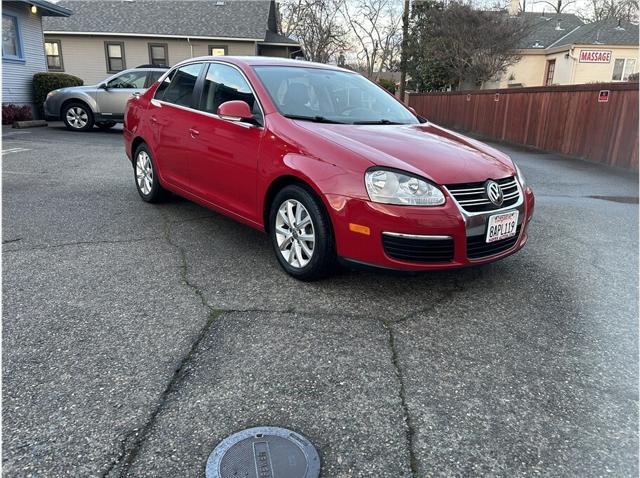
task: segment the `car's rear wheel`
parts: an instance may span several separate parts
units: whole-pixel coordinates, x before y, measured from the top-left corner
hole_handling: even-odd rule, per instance
[[[75,131],[88,131],[92,129],[94,125],[94,118],[90,109],[86,104],[78,102],[74,102],[65,105],[62,112],[62,116],[65,126],[69,129]]]
[[[279,262],[286,272],[298,279],[306,281],[316,280],[329,275],[335,266],[336,257],[333,234],[329,218],[320,201],[312,192],[303,187],[296,185],[291,185],[284,188],[277,194],[272,203],[269,218],[269,230],[273,247]]]
[[[152,203],[161,201],[167,194],[166,190],[160,185],[154,161],[147,145],[143,143],[136,150],[134,156],[134,177],[137,189],[140,196],[144,201]]]
[[[99,122],[96,122],[96,126],[101,129],[103,130],[107,130],[111,128],[116,125],[116,122],[112,121],[103,121]]]

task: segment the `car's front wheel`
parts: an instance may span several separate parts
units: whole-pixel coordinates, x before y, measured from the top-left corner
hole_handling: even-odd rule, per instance
[[[92,129],[94,125],[94,118],[92,112],[84,103],[74,102],[66,105],[63,109],[62,116],[65,126],[69,129],[75,131],[88,131]]]
[[[138,192],[141,198],[147,202],[153,203],[161,201],[166,196],[166,191],[160,184],[158,177],[156,168],[150,151],[147,145],[143,143],[136,150],[134,156],[134,176]]]
[[[319,199],[310,191],[303,187],[296,185],[291,185],[282,189],[276,196],[272,202],[269,219],[269,230],[273,247],[279,262],[286,272],[298,279],[306,281],[315,280],[329,275],[335,266],[336,257],[333,234],[330,220]]]

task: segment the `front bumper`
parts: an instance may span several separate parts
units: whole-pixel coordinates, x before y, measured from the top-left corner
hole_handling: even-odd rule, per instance
[[[56,121],[60,119],[60,106],[58,100],[55,96],[51,96],[53,97],[48,97],[45,101],[43,105],[43,109],[45,120],[50,121]]]
[[[475,259],[469,257],[473,248],[472,242],[485,233],[489,216],[502,212],[496,211],[470,215],[465,213],[448,193],[445,205],[434,207],[421,207],[386,205],[339,195],[326,195],[333,224],[338,256],[347,261],[388,269],[417,271],[424,270],[437,270],[489,263],[513,254],[522,248],[527,241],[527,228],[533,214],[534,206],[534,198],[532,190],[527,187],[522,193],[522,201],[506,210],[519,210],[517,237],[498,252]],[[391,233],[396,235],[431,236],[435,241],[448,237],[454,242],[451,258],[444,261],[418,260],[402,260],[390,256],[383,245],[383,233]],[[367,227],[369,234],[363,233]]]

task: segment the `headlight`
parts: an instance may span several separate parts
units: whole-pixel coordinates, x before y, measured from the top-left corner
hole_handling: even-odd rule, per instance
[[[52,91],[47,94],[47,99],[56,94],[57,94],[57,91],[55,90]]]
[[[518,178],[520,182],[521,187],[524,189],[526,188],[526,182],[525,178],[520,169],[515,163],[513,163],[517,173]]]
[[[435,186],[422,179],[412,175],[385,169],[374,169],[366,172],[365,177],[366,188],[370,199],[374,202],[389,204],[425,206],[435,206],[444,204],[445,200],[443,193]]]

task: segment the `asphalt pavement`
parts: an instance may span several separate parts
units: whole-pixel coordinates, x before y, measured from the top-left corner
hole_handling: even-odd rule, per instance
[[[3,220],[3,403],[3,475],[8,477],[119,476],[148,477],[203,477],[208,454],[226,435],[253,426],[285,426],[309,438],[320,452],[323,477],[532,476],[638,476],[638,176],[587,162],[498,145],[516,160],[535,192],[537,204],[526,247],[514,256],[487,266],[411,276],[344,269],[328,280],[301,284],[281,272],[266,236],[176,196],[159,205],[145,204],[138,196],[119,130],[72,134],[55,122],[47,128],[3,131],[2,156]]]

